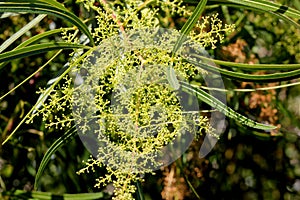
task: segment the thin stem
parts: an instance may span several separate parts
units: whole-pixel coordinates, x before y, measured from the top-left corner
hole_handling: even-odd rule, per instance
[[[36,74],[41,71],[51,62],[63,51],[61,50],[59,50],[54,56],[49,59],[46,63],[33,73],[30,75],[24,80],[20,83],[5,94],[4,95],[0,97],[0,101],[1,100],[13,92],[22,85],[30,79]]]

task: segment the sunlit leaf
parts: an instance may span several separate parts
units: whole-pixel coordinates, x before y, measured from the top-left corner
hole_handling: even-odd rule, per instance
[[[299,28],[300,24],[296,21],[293,19],[300,19],[300,11],[293,9],[293,8],[278,4],[270,1],[262,0],[211,0],[207,2],[210,5],[225,5],[231,7],[246,9],[263,13],[266,12],[279,18]],[[184,2],[189,3],[193,3],[195,4],[199,2],[198,0],[184,0]]]
[[[274,126],[264,124],[256,122],[238,113],[213,96],[207,93],[201,89],[193,86],[187,83],[181,81],[180,83],[183,89],[196,95],[202,101],[206,103],[212,107],[223,113],[228,117],[233,119],[242,124],[253,128],[264,130],[269,130],[277,128]]]
[[[33,13],[44,14],[53,15],[68,21],[79,28],[84,34],[86,34],[92,44],[93,46],[94,44],[93,38],[92,36],[86,25],[75,15],[66,9],[62,6],[58,6],[59,3],[54,3],[54,1],[51,1],[48,5],[47,1],[28,0],[26,2],[18,0],[12,0],[8,1],[0,1],[0,12],[11,12],[20,13],[24,12]]]
[[[211,65],[204,63],[200,61],[190,60],[186,60],[186,62],[188,62],[202,69],[204,69],[213,73],[221,74],[222,76],[233,79],[242,81],[259,82],[276,82],[285,80],[289,80],[295,78],[300,77],[300,69],[295,70],[286,72],[280,72],[276,73],[259,75],[251,74],[244,73],[231,71]]]
[[[20,29],[19,31],[12,35],[9,39],[5,40],[0,47],[0,53],[2,52],[14,42],[23,35],[29,30],[40,22],[46,16],[45,14],[41,14],[36,17],[27,24]]]
[[[200,0],[197,6],[190,17],[189,17],[187,21],[182,28],[180,32],[181,33],[180,36],[176,42],[173,49],[173,54],[177,53],[176,52],[180,47],[184,41],[184,40],[187,34],[188,35],[195,25],[199,19],[204,10],[206,3],[207,5],[207,0]]]
[[[33,45],[25,47],[20,49],[16,49],[11,51],[0,54],[0,62],[4,62],[13,60],[18,58],[22,58],[34,55],[51,51],[55,50],[66,49],[75,49],[77,48],[88,49],[89,47],[79,44],[72,44],[63,42],[60,42],[56,43],[46,43]]]
[[[19,49],[20,49],[41,40],[50,36],[56,34],[63,32],[65,30],[70,29],[68,28],[62,28],[60,29],[56,29],[44,32],[40,34],[34,36],[23,42],[14,49],[14,50]],[[1,63],[0,64],[0,70],[3,69],[8,62],[3,62]]]
[[[283,70],[300,69],[300,64],[250,64],[233,62],[218,60],[199,55],[191,54],[193,57],[198,58],[202,60],[205,60],[213,62],[216,64],[228,67],[230,67],[245,70],[255,71],[256,70]]]

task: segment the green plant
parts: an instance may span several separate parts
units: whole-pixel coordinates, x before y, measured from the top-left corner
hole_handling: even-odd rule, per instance
[[[94,26],[90,29],[78,18],[59,3],[52,1],[33,0],[25,3],[15,0],[0,4],[0,11],[20,12],[25,11],[34,13],[54,15],[68,21],[80,30],[68,28],[49,31],[31,38],[13,50],[0,54],[1,70],[8,61],[54,50],[74,49],[70,56],[70,62],[59,71],[57,76],[49,81],[48,87],[40,91],[40,97],[28,113],[2,144],[6,143],[26,120],[30,124],[35,117],[42,116],[43,121],[47,121],[46,127],[67,130],[64,136],[54,143],[43,159],[36,177],[36,185],[51,155],[67,141],[76,134],[74,122],[76,122],[78,130],[84,134],[90,130],[101,132],[117,145],[107,149],[96,149],[102,157],[86,161],[87,167],[78,172],[81,173],[95,170],[95,166],[105,166],[108,174],[98,180],[97,186],[101,186],[110,182],[114,183],[116,199],[131,199],[136,191],[135,182],[143,181],[142,174],[153,172],[153,168],[144,167],[150,162],[154,165],[161,165],[154,157],[140,157],[147,163],[138,163],[142,167],[136,166],[138,159],[132,159],[123,153],[124,161],[117,160],[107,161],[113,148],[117,150],[130,152],[130,157],[134,153],[146,156],[161,149],[176,138],[180,140],[182,129],[190,130],[189,124],[200,127],[197,137],[204,131],[208,134],[219,137],[212,128],[207,118],[191,112],[182,113],[176,91],[180,88],[189,94],[196,94],[197,98],[244,125],[263,130],[269,130],[276,127],[255,122],[239,114],[211,95],[194,84],[203,84],[196,76],[204,76],[208,73],[220,73],[222,76],[236,80],[257,81],[275,81],[289,79],[299,76],[299,64],[293,64],[285,65],[285,69],[291,69],[292,71],[261,75],[255,75],[219,68],[211,64],[211,60],[218,64],[243,70],[259,70],[268,68],[270,70],[282,70],[282,65],[251,65],[234,63],[215,60],[205,57],[201,51],[191,53],[183,51],[180,47],[189,47],[196,44],[202,48],[206,47],[214,48],[217,41],[222,40],[224,36],[233,30],[233,25],[223,25],[216,15],[198,21],[208,1],[200,1],[194,11],[184,7],[185,3],[180,1],[127,1],[123,2],[97,1],[80,1],[91,15]],[[128,45],[135,45],[136,39],[134,30],[139,30],[139,34],[147,39],[157,37],[157,32],[153,32],[169,18],[175,15],[188,19],[180,31],[167,32],[166,36],[161,33],[160,37],[169,37],[159,47],[173,46],[173,49],[163,48],[145,48],[116,52],[116,47],[127,48],[117,43],[113,46],[107,45],[100,49],[100,53],[106,52],[108,56],[95,56],[99,50],[98,46],[105,42],[109,44],[129,40]],[[289,7],[284,15],[281,6],[267,1],[235,1],[209,1],[209,3],[220,4],[269,12],[295,25],[298,23],[287,17],[300,18],[299,12]],[[63,42],[33,44],[56,33],[63,33]],[[74,86],[72,76],[75,72],[86,82],[92,83],[92,88],[85,85]],[[78,37],[79,30],[87,36],[88,41],[85,45]],[[99,137],[96,142],[107,144],[106,137]],[[139,82],[130,82],[137,74],[141,77]],[[85,90],[91,88],[93,98],[81,99],[91,94]],[[7,44],[14,42],[17,38],[10,37]],[[91,118],[98,119],[94,125],[90,123]],[[120,86],[124,86],[128,91],[122,93]],[[2,45],[0,49],[5,50],[9,45]],[[113,99],[117,104],[109,106]],[[159,113],[159,118],[155,117],[155,113]],[[144,48],[147,41],[142,41]],[[182,56],[185,52],[189,56]],[[82,114],[89,116],[82,118]],[[143,127],[138,130],[134,127]],[[153,76],[153,70],[157,76]],[[24,33],[20,30],[19,34]],[[117,167],[121,164],[122,168]]]

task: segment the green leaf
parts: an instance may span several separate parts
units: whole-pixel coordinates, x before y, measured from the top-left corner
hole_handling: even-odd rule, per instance
[[[184,41],[184,39],[190,32],[199,19],[204,10],[205,7],[207,3],[207,0],[200,0],[200,1],[190,17],[189,17],[187,21],[182,28],[180,32],[181,32],[180,36],[176,42],[173,49],[173,56],[176,52],[180,47]]]
[[[0,47],[0,53],[2,52],[14,42],[20,37],[33,27],[41,21],[46,15],[44,14],[40,14],[42,15],[39,15],[30,22],[23,27],[17,32],[14,34],[8,39],[4,42],[2,44]]]
[[[45,154],[38,169],[35,179],[34,188],[37,189],[38,182],[41,177],[44,170],[46,166],[50,160],[52,155],[61,147],[66,144],[73,139],[76,135],[76,127],[75,125],[69,129],[66,133],[54,142]]]
[[[37,0],[37,3],[39,1],[40,2],[44,2],[46,4],[51,4],[51,5],[61,9],[63,9],[67,11],[67,9],[63,6],[64,5],[60,3],[55,0]],[[24,0],[16,0],[21,2]]]
[[[295,21],[287,16],[283,14],[274,12],[270,12],[271,15],[275,15],[274,16],[287,22],[291,25],[295,26],[297,29],[300,29],[300,24],[299,24]]]
[[[297,10],[287,6],[278,4],[271,1],[263,0],[210,0],[208,4],[217,4],[230,6],[246,8],[251,10],[255,9],[260,10],[266,12],[273,12],[282,14],[286,14],[285,15],[293,18],[300,19],[300,11]],[[189,3],[195,3],[195,4],[199,2],[198,0],[184,0],[184,2]]]
[[[195,55],[197,54],[191,54],[192,57],[198,58],[202,60],[214,62],[216,64],[228,67],[233,67],[238,69],[247,70],[283,70],[300,69],[300,64],[250,64],[231,62],[227,61],[223,61],[205,57],[206,56]]]
[[[175,72],[174,68],[170,66],[169,65],[166,69],[166,73],[167,79],[172,88],[172,89],[177,90],[181,87],[180,86],[177,78]]]
[[[211,0],[211,2],[215,2],[220,4],[227,3],[231,3],[233,4],[245,6],[249,8],[253,8],[265,11],[269,11],[281,14],[285,14],[285,15],[296,19],[300,19],[300,11],[294,9],[286,6],[275,3],[271,1],[263,0],[221,0],[223,1],[217,0]]]
[[[196,94],[199,99],[204,102],[213,107],[219,111],[223,113],[228,117],[233,119],[239,122],[244,125],[254,128],[264,130],[269,130],[277,128],[274,126],[259,123],[252,120],[238,113],[229,107],[227,106],[219,100],[201,89],[195,87],[187,83],[181,81],[180,83],[183,89],[187,90],[189,92]]]
[[[0,19],[14,16],[19,15],[19,14],[11,12],[6,12],[4,13],[0,13]]]
[[[237,80],[243,81],[260,82],[276,82],[285,80],[289,80],[300,76],[300,69],[295,70],[287,72],[282,72],[270,74],[260,75],[256,75],[243,73],[230,71],[207,64],[203,63],[200,61],[196,61],[189,59],[190,60],[185,60],[183,61],[188,62],[194,65],[194,66],[198,66],[199,68],[204,69],[213,73],[215,73],[219,74],[219,73],[225,77],[230,78]]]
[[[68,21],[79,28],[90,40],[91,44],[94,45],[94,41],[92,36],[86,25],[75,15],[66,9],[62,6],[58,6],[57,3],[52,2],[54,1],[50,1],[53,3],[49,3],[46,0],[42,1],[33,0],[29,0],[26,2],[18,0],[12,0],[8,1],[0,1],[0,12],[14,12],[19,13],[26,12],[30,13],[47,14],[56,16],[60,18]]]
[[[22,190],[15,190],[17,191],[5,192],[0,193],[5,197],[4,199],[8,198],[11,199],[22,199],[41,200],[52,200],[56,199],[67,200],[89,200],[102,199],[104,196],[103,192],[93,193],[86,193],[68,194],[58,195],[48,192],[32,191],[30,192]]]
[[[137,200],[145,200],[143,193],[142,188],[140,181],[138,181],[136,182],[137,192]]]
[[[207,3],[210,5],[212,4],[214,5],[218,4],[222,5],[226,5],[226,6],[239,8],[251,10],[263,13],[267,12],[281,19],[286,21],[291,24],[299,28],[300,26],[295,20],[294,20],[290,18],[300,19],[300,11],[294,9],[286,6],[275,3],[269,1],[261,0],[260,1],[254,0],[211,0]],[[184,0],[184,2],[189,3],[198,3],[198,1],[196,0]]]
[[[13,59],[22,58],[38,54],[48,52],[53,50],[68,49],[82,48],[83,49],[87,49],[91,48],[84,45],[78,44],[72,44],[64,42],[59,42],[57,43],[46,43],[33,45],[25,47],[20,49],[16,49],[11,51],[0,54],[0,63],[13,60]]]
[[[296,23],[298,22],[296,21],[284,14],[278,13],[273,11],[263,10],[265,9],[254,8],[242,5],[234,4],[231,3],[227,4],[225,3],[223,4],[231,7],[241,8],[243,9],[255,11],[261,13],[266,13],[266,12],[275,17],[287,22],[292,25],[296,27],[296,28],[300,28],[300,24]]]
[[[25,2],[36,3],[42,3],[54,6],[55,7],[60,8],[60,9],[68,11],[67,10],[64,6],[62,6],[64,5],[54,0],[28,0]],[[22,3],[24,3],[24,0],[7,0],[9,1],[4,1],[7,2]]]
[[[34,43],[38,41],[44,39],[42,38],[46,38],[52,35],[60,33],[67,29],[71,29],[69,28],[62,28],[60,29],[56,29],[44,32],[36,35],[23,42],[14,49],[14,50],[23,48],[24,47]],[[4,66],[5,68],[5,65],[9,62],[3,62],[1,63],[0,64],[0,71]]]
[[[53,35],[61,33],[64,31],[69,30],[74,30],[71,28],[58,28],[60,29],[55,29],[51,30],[41,33],[29,38],[29,39],[23,42],[14,49],[19,49],[34,43],[36,43],[36,42]]]
[[[189,17],[187,21],[182,28],[180,32],[182,32],[181,33],[175,44],[173,48],[172,55],[173,57],[179,48],[180,48],[186,37],[190,32],[199,19],[199,18],[203,12],[206,4],[207,4],[207,0],[200,0],[200,1],[190,17]],[[168,67],[166,73],[169,83],[174,89],[178,89],[179,88],[178,81],[174,71],[171,64],[171,67]]]

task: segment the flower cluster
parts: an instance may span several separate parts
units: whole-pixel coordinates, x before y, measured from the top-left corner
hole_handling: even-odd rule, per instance
[[[170,163],[174,156],[180,156],[190,143],[189,138],[198,137],[204,132],[214,134],[207,117],[201,116],[201,111],[192,106],[199,103],[191,95],[170,86],[167,70],[172,67],[179,81],[190,81],[196,74],[207,73],[185,61],[189,53],[203,53],[203,48],[210,45],[214,48],[217,41],[222,40],[225,32],[233,31],[233,26],[223,25],[216,15],[204,18],[196,27],[183,44],[183,48],[173,55],[172,48],[181,34],[177,31],[160,31],[159,26],[162,17],[162,13],[170,15],[176,14],[182,17],[187,17],[191,12],[182,5],[182,1],[161,0],[135,1],[78,0],[90,12],[95,14],[96,26],[91,30],[96,42],[99,46],[85,58],[77,57],[72,60],[73,72],[64,79],[64,83],[48,91],[48,89],[40,91],[50,93],[47,101],[41,102],[42,106],[28,121],[32,121],[34,117],[41,116],[47,121],[47,127],[61,128],[68,127],[75,122],[80,135],[91,138],[96,142],[90,150],[93,155],[86,163],[87,167],[77,173],[86,173],[96,171],[96,167],[106,167],[107,174],[97,179],[96,187],[101,187],[113,182],[114,190],[114,199],[133,199],[133,195],[136,190],[134,183],[142,180],[145,173],[151,173],[155,170]],[[63,37],[69,42],[74,42],[73,36]],[[76,78],[72,78],[72,74],[76,74]],[[193,49],[196,45],[199,49]]]

